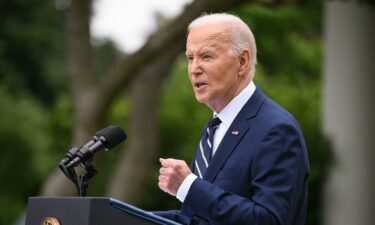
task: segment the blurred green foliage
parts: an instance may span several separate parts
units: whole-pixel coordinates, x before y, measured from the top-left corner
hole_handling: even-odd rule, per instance
[[[48,149],[50,145],[48,137],[48,117],[49,113],[40,105],[40,103],[31,97],[25,96],[12,96],[7,88],[0,86],[0,118],[0,179],[2,183],[0,186],[0,224],[9,224],[13,220],[15,216],[24,210],[28,195],[37,194],[38,186],[46,175],[53,162],[49,160],[53,152]]]
[[[35,0],[13,0],[11,1],[0,1],[0,97],[0,179],[2,183],[0,187],[0,224],[10,224],[24,211],[28,196],[37,195],[40,185],[51,170],[56,165],[54,160],[59,154],[55,151],[59,146],[51,143],[59,143],[60,133],[58,132],[61,123],[67,122],[66,118],[58,117],[61,113],[59,107],[55,108],[58,103],[58,96],[65,91],[67,86],[65,58],[65,51],[63,47],[64,37],[63,33],[64,13],[55,9],[53,1]],[[65,130],[63,136],[71,138],[71,130],[69,125],[69,130]],[[58,126],[53,125],[56,121]]]
[[[51,1],[47,2],[40,0],[15,0],[0,2],[0,12],[2,16],[0,23],[0,100],[0,178],[6,185],[0,185],[0,224],[11,224],[24,209],[28,196],[37,195],[40,185],[51,170],[56,169],[56,164],[70,147],[72,133],[73,115],[72,101],[67,91],[68,83],[64,39],[64,11],[57,10]],[[307,224],[321,224],[321,202],[322,189],[330,159],[329,146],[321,132],[321,70],[322,48],[322,1],[308,0],[299,5],[289,4],[269,7],[251,4],[231,10],[249,24],[256,37],[258,49],[258,61],[255,82],[268,96],[291,112],[301,125],[308,146],[311,165],[311,173],[309,183],[309,204]],[[160,124],[160,157],[170,157],[184,159],[189,163],[194,152],[203,126],[212,112],[205,106],[196,102],[187,76],[185,58],[182,54],[177,61],[170,75],[163,83],[163,96],[159,112]],[[159,163],[155,161],[153,169],[141,207],[150,210],[157,210],[178,208],[180,204],[176,199],[159,190],[157,186]],[[103,155],[99,174],[90,182],[89,195],[103,195],[106,189],[106,182],[121,151],[115,151]],[[98,41],[93,56],[96,74],[101,78],[118,52],[112,43]],[[129,110],[131,102],[128,96],[116,99],[112,104],[107,119],[110,124],[118,124],[126,129],[130,119]]]
[[[34,96],[42,102],[47,105],[53,104],[55,99],[60,92],[57,90],[63,90],[67,85],[66,81],[65,50],[63,47],[65,42],[64,35],[64,13],[55,9],[53,1],[35,0],[13,0],[11,1],[0,1],[0,13],[1,17],[0,24],[0,81],[6,84],[14,93],[25,94],[30,94]]]

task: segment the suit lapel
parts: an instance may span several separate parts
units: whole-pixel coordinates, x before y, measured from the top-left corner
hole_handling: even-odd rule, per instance
[[[223,166],[240,141],[250,128],[251,124],[251,118],[255,117],[261,105],[265,99],[265,95],[257,88],[253,95],[244,106],[236,117],[226,133],[216,152],[214,156],[211,160],[210,164],[205,173],[204,178],[208,181],[212,182],[215,178],[220,170]]]

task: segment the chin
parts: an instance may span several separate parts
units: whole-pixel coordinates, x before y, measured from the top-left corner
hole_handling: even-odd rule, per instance
[[[206,103],[207,99],[206,99],[202,96],[195,95],[197,96],[195,96],[197,101],[197,102],[202,103]]]
[[[197,97],[196,98],[197,102],[201,103],[205,103],[206,102],[201,99]]]

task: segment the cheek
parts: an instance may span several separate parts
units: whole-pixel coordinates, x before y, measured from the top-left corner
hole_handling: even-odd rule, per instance
[[[188,62],[187,69],[187,70],[189,78],[190,78],[190,72],[191,74],[190,70],[191,71],[189,63]]]
[[[217,86],[224,87],[230,86],[237,78],[237,73],[236,75],[235,71],[230,68],[226,67],[221,67],[215,72],[215,76],[211,77],[213,78],[213,80]]]
[[[192,82],[192,74],[191,76],[189,70],[187,75],[190,82],[191,84]]]
[[[219,92],[225,95],[238,85],[238,77],[236,74],[232,73],[224,73],[226,74],[222,74],[222,76],[218,77],[218,78],[215,83],[215,92]]]

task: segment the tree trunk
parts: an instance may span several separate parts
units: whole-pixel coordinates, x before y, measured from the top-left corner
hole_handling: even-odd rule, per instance
[[[94,120],[92,115],[97,115],[100,108],[96,107],[93,101],[98,95],[93,77],[91,58],[90,36],[89,23],[91,4],[91,0],[73,0],[68,10],[67,15],[66,27],[69,75],[71,87],[71,91],[74,107],[74,137],[72,142],[73,146],[80,144],[89,137],[93,130],[95,130],[98,123],[98,115]],[[64,195],[74,195],[75,191],[74,186],[57,168],[48,178],[41,188],[41,195],[55,196]]]
[[[158,111],[159,101],[161,93],[161,86],[163,78],[167,76],[172,65],[177,55],[183,48],[183,41],[173,43],[154,63],[145,66],[132,85],[131,93],[132,105],[131,121],[129,133],[129,144],[127,148],[123,153],[120,158],[115,169],[114,174],[110,179],[107,195],[117,198],[132,204],[137,204],[142,198],[145,182],[150,175],[152,162],[157,160],[159,140]]]
[[[373,86],[375,79],[375,68],[374,64],[375,54],[375,8],[353,1],[343,2],[339,1],[325,2],[326,11],[325,20],[325,36],[326,50],[323,82],[324,86],[324,95],[323,114],[324,130],[331,141],[335,158],[329,176],[325,189],[325,208],[324,225],[375,224],[375,193],[374,189],[375,183],[374,175],[375,145],[374,133],[375,129],[375,106],[374,102],[375,94]]]
[[[99,88],[98,83],[94,76],[92,62],[92,48],[90,42],[90,30],[91,0],[73,0],[67,12],[66,30],[69,76],[71,88],[70,87],[74,108],[74,128],[72,146],[80,146],[86,142],[96,131],[102,127],[106,112],[109,102],[105,102],[106,94]],[[68,180],[58,168],[49,175],[41,189],[41,195],[50,196],[75,195],[76,191],[73,184]]]

